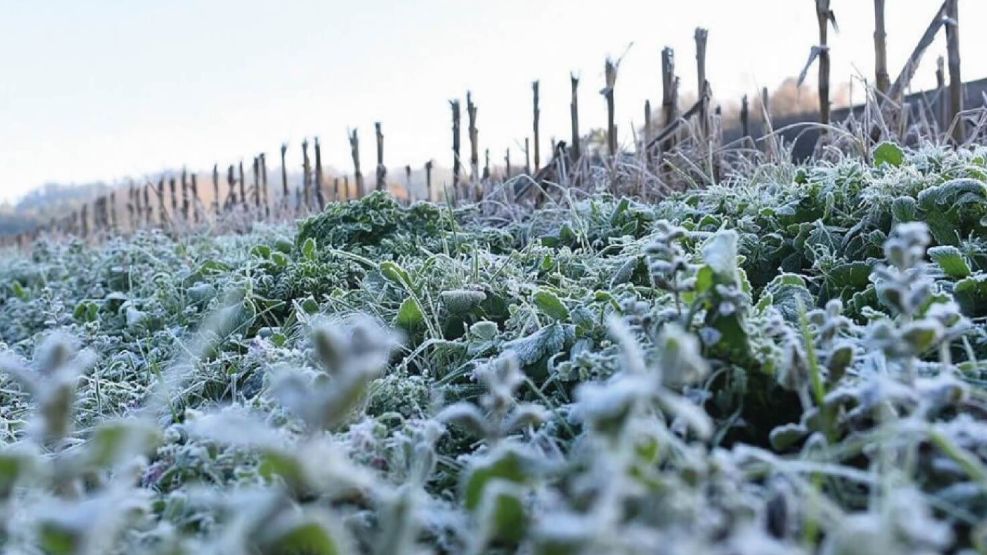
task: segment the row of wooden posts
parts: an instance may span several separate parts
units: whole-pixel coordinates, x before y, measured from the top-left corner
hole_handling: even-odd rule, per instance
[[[186,172],[138,185],[132,182],[126,190],[127,228],[156,227],[171,229],[206,222],[210,212],[216,219],[226,214],[247,214],[255,218],[292,217],[324,207],[329,202],[363,197],[367,191],[361,171],[357,129],[347,132],[353,164],[353,189],[348,176],[334,177],[330,186],[323,171],[321,147],[317,138],[313,140],[314,168],[309,155],[309,140],[302,141],[302,184],[293,194],[289,186],[286,161],[287,145],[281,144],[281,199],[271,203],[266,154],[253,156],[252,183],[248,187],[243,161],[227,167],[224,193],[218,164],[212,168],[212,206],[202,204],[197,174]],[[945,0],[894,83],[890,79],[887,68],[884,0],[875,0],[875,88],[879,102],[899,103],[913,76],[918,62],[940,28],[945,27],[948,53],[949,90],[948,103],[940,98],[942,124],[951,122],[954,141],[964,141],[964,129],[958,118],[964,106],[960,73],[957,0]],[[680,80],[676,74],[674,51],[666,46],[661,52],[661,128],[657,128],[650,101],[644,102],[644,136],[637,148],[651,166],[663,153],[675,148],[679,126],[692,117],[698,119],[698,139],[713,151],[709,105],[712,94],[706,71],[707,29],[697,28],[694,35],[696,59],[698,100],[681,115],[678,110]],[[485,150],[482,171],[480,166],[476,103],[471,92],[466,93],[469,176],[464,176],[461,151],[461,105],[458,99],[450,101],[452,120],[452,190],[439,192],[451,199],[479,198],[492,178],[489,149]],[[46,225],[12,239],[20,245],[31,241],[42,231],[82,236],[120,232],[123,227],[115,190]],[[819,123],[830,124],[828,29],[836,22],[828,0],[814,0],[819,27],[819,44],[813,48],[808,65],[818,59]],[[570,105],[571,133],[570,143],[552,141],[552,158],[546,168],[562,156],[573,167],[587,155],[603,158],[603,153],[587,153],[580,130],[578,95],[579,77],[570,73],[571,94]],[[608,58],[605,63],[605,85],[601,92],[607,107],[605,155],[612,159],[620,154],[615,119],[615,94],[619,62]],[[537,177],[542,167],[541,153],[539,80],[532,83],[532,141],[525,137],[523,174]],[[375,190],[387,189],[387,169],[384,163],[384,137],[380,121],[375,124],[376,151]],[[746,95],[742,98],[739,123],[743,136],[751,137],[750,104]],[[433,162],[429,160],[425,165],[427,199],[436,199],[432,181]],[[502,180],[514,176],[509,147],[505,153]],[[760,101],[763,121],[769,121],[768,91],[763,88]],[[940,94],[946,93],[942,58],[936,71]],[[408,200],[411,195],[411,166],[405,166]]]

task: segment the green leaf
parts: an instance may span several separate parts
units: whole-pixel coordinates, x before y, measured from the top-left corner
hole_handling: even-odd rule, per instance
[[[714,271],[709,265],[704,265],[697,271],[696,280],[696,285],[695,290],[697,294],[702,294],[712,290],[714,283]]]
[[[281,479],[288,488],[297,494],[308,490],[306,473],[300,460],[291,454],[277,451],[271,450],[264,453],[261,458],[258,470],[259,475],[267,480]]]
[[[965,278],[956,283],[953,291],[953,295],[963,314],[969,317],[976,317],[987,316],[987,274],[978,274]]]
[[[69,529],[56,522],[45,522],[40,525],[39,536],[40,546],[44,553],[51,555],[69,555],[81,552],[81,547],[84,541],[80,534],[77,530]]]
[[[265,245],[255,245],[251,250],[251,254],[256,257],[267,259],[271,257],[272,250],[269,246]]]
[[[527,529],[528,520],[523,501],[524,492],[521,488],[511,482],[497,479],[490,484],[479,508],[480,520],[485,525],[487,538],[501,542],[518,543],[524,536]]]
[[[912,197],[906,196],[895,198],[892,202],[891,209],[893,218],[896,223],[903,223],[918,220],[918,209],[916,200]]]
[[[8,448],[8,449],[0,453],[0,500],[6,501],[12,494],[15,486],[22,477],[27,474],[40,463],[32,458],[28,453],[16,451]]]
[[[782,452],[788,449],[803,439],[809,434],[809,430],[802,424],[788,423],[772,429],[769,435],[769,440],[772,446],[775,451]]]
[[[561,301],[554,293],[544,290],[540,290],[534,294],[533,299],[537,307],[544,313],[555,320],[562,321],[567,321],[570,316],[569,311]]]
[[[810,308],[815,305],[815,298],[808,289],[804,280],[801,276],[796,274],[782,273],[777,276],[765,287],[764,291],[771,294],[774,305],[787,322],[794,323],[798,322],[799,312],[802,308]]]
[[[987,185],[979,181],[960,177],[923,190],[918,195],[918,205],[925,213],[925,220],[936,242],[942,245],[958,245],[961,238],[973,233],[982,233],[983,229],[978,227],[981,219],[987,215]]]
[[[922,353],[933,347],[942,338],[942,328],[938,323],[925,320],[922,320],[906,324],[902,329],[902,338],[906,343],[910,344],[916,353]]]
[[[319,303],[315,299],[310,296],[308,296],[300,302],[300,306],[305,313],[310,315],[315,314],[319,311]]]
[[[274,264],[280,268],[284,268],[288,266],[290,260],[287,255],[280,252],[272,252],[271,259]]]
[[[317,245],[315,239],[309,236],[304,242],[301,250],[303,255],[306,260],[311,261],[316,261],[316,249]]]
[[[263,553],[269,555],[296,555],[300,554],[313,555],[337,555],[343,552],[339,544],[326,527],[316,520],[308,518],[284,527],[282,530],[278,530],[265,544]]]
[[[116,420],[99,425],[86,445],[86,452],[89,464],[97,468],[106,467],[127,457],[133,456],[137,454],[150,454],[159,443],[161,439],[159,431],[155,426],[139,421],[130,422],[122,420]]]
[[[76,307],[73,312],[73,318],[77,321],[87,323],[96,321],[98,317],[98,307],[93,301],[81,301]]]
[[[14,296],[22,301],[27,302],[29,299],[29,295],[26,289],[22,286],[20,282],[15,280],[11,285],[12,292]]]
[[[627,198],[623,198],[614,209],[610,219],[610,223],[615,226],[619,223],[622,216],[627,210],[629,206],[630,202]]]
[[[894,144],[889,142],[883,142],[875,148],[873,155],[875,168],[885,164],[895,167],[901,166],[904,162],[904,153],[901,148]]]
[[[274,248],[280,252],[285,254],[289,254],[293,251],[294,247],[294,243],[284,238],[278,238],[275,242]]]
[[[962,253],[956,247],[949,245],[931,247],[927,252],[932,260],[936,262],[947,276],[958,279],[966,278],[972,273],[969,265]]]
[[[396,263],[392,261],[385,261],[380,263],[379,270],[385,278],[402,287],[410,289],[411,287],[411,281],[409,273]]]
[[[827,363],[828,377],[829,381],[834,383],[840,380],[845,374],[847,368],[853,363],[854,355],[854,350],[852,345],[848,343],[841,343],[832,349],[828,357]]]
[[[401,304],[395,319],[395,324],[409,331],[414,329],[423,324],[425,317],[422,309],[415,297],[409,296]]]
[[[491,452],[474,463],[465,482],[463,496],[465,507],[471,511],[477,509],[483,499],[486,488],[495,480],[503,480],[519,484],[526,483],[527,475],[524,458],[519,449],[513,446],[507,446]]]

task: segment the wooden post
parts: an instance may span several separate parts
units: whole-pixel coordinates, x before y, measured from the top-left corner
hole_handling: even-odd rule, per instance
[[[945,84],[945,61],[942,55],[937,58],[936,80],[937,84],[938,114],[936,114],[940,132],[948,128],[948,109],[947,92]]]
[[[259,153],[261,172],[262,200],[264,207],[266,216],[270,215],[269,191],[267,175],[266,157],[265,153]]]
[[[887,94],[890,88],[890,79],[887,64],[887,47],[886,42],[887,38],[885,24],[885,0],[874,0],[875,20],[874,42],[875,52],[875,82],[877,90],[883,95]],[[879,98],[879,102],[883,101]]]
[[[178,212],[178,204],[176,188],[176,179],[173,175],[172,177],[170,177],[168,182],[170,194],[171,204],[171,214],[173,218],[177,216]]]
[[[198,195],[197,178],[196,172],[192,172],[191,176],[190,189],[192,200],[193,221],[197,224],[200,220],[200,213],[199,208],[200,200]]]
[[[357,129],[353,129],[349,136],[349,140],[351,149],[351,153],[354,167],[354,176],[357,198],[362,198],[365,193],[362,174],[360,169],[359,142]]]
[[[662,66],[662,104],[664,119],[663,126],[666,127],[672,124],[677,118],[677,82],[674,69],[674,53],[673,49],[669,47],[665,47],[661,52]],[[675,142],[674,134],[665,141],[669,149],[674,146]]]
[[[742,98],[740,114],[740,121],[743,137],[750,137],[749,118],[749,110],[748,97],[745,93]]]
[[[581,158],[578,112],[578,89],[579,79],[574,73],[570,73],[571,96],[570,105],[571,135],[571,148],[570,153],[572,162],[575,163]]]
[[[491,174],[490,169],[490,153],[489,149],[484,149],[485,157],[485,162],[482,177],[483,180],[488,180]]]
[[[132,225],[132,229],[135,230],[141,226],[141,220],[143,216],[143,208],[141,200],[141,188],[136,186],[131,180],[131,188],[133,191],[133,200],[132,200],[134,208],[134,221]]]
[[[510,153],[510,148],[505,149],[505,169],[504,180],[507,180],[511,178],[512,172]]]
[[[349,176],[344,176],[344,183],[345,195],[347,199],[348,200],[354,197],[354,193],[350,190],[349,180]]]
[[[188,182],[187,169],[183,166],[181,177],[182,201],[182,209],[183,217],[186,223],[190,221],[190,212],[191,204],[189,196],[189,186]]]
[[[459,184],[461,168],[460,147],[461,143],[460,130],[460,104],[458,99],[450,101],[450,105],[452,114],[452,123],[453,143],[452,147],[454,160],[453,161],[453,192],[454,196],[458,196],[459,192]]]
[[[709,130],[709,118],[708,109],[709,95],[708,93],[709,85],[706,74],[706,50],[708,34],[707,30],[703,28],[696,28],[694,36],[696,47],[697,79],[697,89],[699,97],[699,111],[697,115],[699,119],[701,136],[704,141],[708,140]]]
[[[218,164],[214,164],[212,177],[214,200],[213,204],[215,213],[218,216],[220,213],[220,208],[221,204],[220,199],[220,192],[219,177]]]
[[[343,196],[345,196],[345,192],[343,192],[341,197],[340,183],[340,179],[336,176],[333,181],[333,199],[335,202],[339,202],[343,200]]]
[[[607,106],[607,140],[609,157],[613,158],[617,153],[617,141],[615,121],[614,90],[617,74],[617,65],[608,57],[605,63],[605,88],[601,91],[605,98]]]
[[[406,165],[405,170],[406,184],[405,182],[406,190],[406,196],[409,203],[412,199],[411,186],[411,174],[412,170],[410,165]]]
[[[375,122],[376,148],[377,157],[376,176],[376,191],[386,191],[386,168],[384,164],[384,138],[381,126],[381,122]]]
[[[110,228],[114,233],[118,231],[118,225],[117,206],[116,202],[115,191],[111,191],[109,195],[109,206]]]
[[[91,228],[94,235],[99,232],[100,226],[100,198],[97,198],[92,204],[92,224]]]
[[[316,201],[320,212],[325,209],[326,199],[323,191],[324,177],[321,156],[321,149],[318,137],[315,137],[314,142],[315,164],[315,175],[314,186]]]
[[[148,181],[143,188],[143,201],[145,226],[149,228],[152,224],[152,209],[150,203],[150,190],[154,185],[149,181]]]
[[[468,127],[468,135],[470,143],[470,167],[471,171],[470,176],[471,182],[476,182],[479,178],[478,131],[476,127],[477,107],[473,102],[471,92],[467,91],[466,99],[467,103]]]
[[[957,145],[964,142],[966,134],[965,125],[960,116],[963,109],[963,86],[960,69],[961,65],[959,46],[958,0],[946,0],[946,15],[947,19],[946,28],[947,54],[949,76],[950,110],[948,114],[948,125],[953,125],[953,139]]]
[[[816,10],[819,35],[819,66],[818,89],[820,108],[820,123],[827,126],[830,122],[830,103],[829,96],[830,60],[827,41],[829,22],[831,17],[830,0],[816,0]],[[825,128],[821,131],[825,134]]]
[[[282,203],[284,208],[287,208],[290,198],[289,189],[287,180],[286,159],[287,144],[283,143],[280,148],[281,162],[282,192]]]
[[[525,151],[525,175],[531,175],[532,171],[530,160],[530,151],[529,138],[526,137],[525,140],[524,153]]]
[[[908,88],[920,61],[925,51],[934,41],[940,27],[942,27],[947,18],[948,2],[944,2],[936,12],[931,22],[914,48],[901,71],[892,84],[887,96],[895,101],[899,101],[904,92]]]
[[[241,159],[238,165],[239,201],[243,209],[247,211],[247,200],[246,195],[245,176],[243,166],[243,160]]]
[[[231,164],[228,168],[227,179],[228,187],[229,189],[226,204],[226,209],[231,210],[235,207],[237,202],[236,189],[236,181],[234,175],[235,167]]]
[[[87,237],[89,233],[88,214],[88,203],[84,203],[81,208],[80,219],[80,233],[83,238]]]
[[[773,132],[770,113],[770,99],[767,87],[762,87],[761,94],[762,128],[762,135],[765,136],[771,135]],[[775,155],[778,151],[778,145],[776,137],[771,137],[764,141],[764,148],[765,152],[769,157]]]
[[[168,217],[166,208],[165,195],[164,189],[165,185],[164,176],[159,179],[156,195],[158,199],[159,215],[159,224],[162,228],[165,227],[168,221]]]
[[[303,171],[303,183],[302,196],[304,208],[307,210],[311,208],[312,204],[311,186],[310,175],[311,177],[310,162],[308,152],[308,140],[303,138],[302,145],[303,163],[302,167]]]
[[[642,144],[644,151],[644,158],[650,168],[651,163],[651,150],[649,146],[653,137],[653,133],[652,116],[650,100],[646,100],[644,108],[644,118],[645,122],[644,127],[644,139]]]
[[[540,142],[539,125],[540,116],[539,103],[539,81],[537,80],[532,83],[533,101],[533,130],[534,152],[534,171],[537,172],[540,166],[540,155],[539,146]],[[531,174],[530,169],[527,173]]]
[[[255,208],[259,210],[261,206],[260,195],[260,162],[258,156],[254,156],[252,164],[253,186],[253,190],[252,190]]]
[[[432,174],[433,162],[432,160],[428,160],[425,165],[426,177],[426,192],[428,196],[428,201],[434,201],[433,189],[432,182]]]

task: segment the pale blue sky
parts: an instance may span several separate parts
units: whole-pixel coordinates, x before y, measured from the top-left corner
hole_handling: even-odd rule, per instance
[[[449,100],[472,88],[479,110],[480,141],[499,162],[506,147],[521,144],[530,127],[530,81],[541,78],[543,153],[551,136],[568,136],[568,74],[571,69],[582,75],[581,120],[586,128],[604,122],[604,105],[599,93],[605,56],[622,54],[631,42],[617,83],[617,120],[627,143],[632,122],[640,124],[644,99],[660,97],[660,48],[675,47],[684,93],[695,90],[693,30],[698,24],[710,28],[708,73],[717,97],[733,99],[762,85],[773,88],[783,79],[798,72],[817,36],[813,0],[615,0],[587,2],[573,0],[425,1],[205,0],[0,0],[0,201],[9,200],[46,181],[77,182],[120,179],[171,167],[209,168],[215,160],[224,165],[265,150],[273,160],[282,139],[296,147],[304,136],[320,135],[327,164],[349,170],[346,128],[359,127],[364,146],[363,165],[371,168],[373,121],[383,121],[388,165],[421,165],[428,157],[449,164]],[[834,81],[845,81],[858,72],[871,78],[873,17],[871,0],[831,0],[841,29],[831,40]],[[941,0],[888,0],[889,66],[897,72]],[[987,76],[987,39],[974,29],[987,21],[987,1],[960,0],[961,40],[966,80]],[[933,83],[934,57],[945,50],[941,39],[932,47],[917,75],[916,86]]]

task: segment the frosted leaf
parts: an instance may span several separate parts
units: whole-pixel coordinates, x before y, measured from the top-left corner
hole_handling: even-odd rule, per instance
[[[661,391],[657,397],[658,403],[662,410],[677,419],[681,419],[700,439],[707,439],[713,434],[713,424],[712,420],[701,407],[694,404],[686,398],[667,391]]]
[[[728,283],[738,283],[739,279],[737,261],[738,251],[737,247],[738,235],[736,231],[730,229],[718,231],[703,245],[702,251],[704,260],[713,270],[715,274]]]
[[[701,353],[699,343],[695,336],[685,331],[677,324],[669,323],[664,326],[658,339],[659,356],[658,363],[661,374],[665,383],[671,386],[679,386],[696,383],[703,379],[709,372],[709,365]]]
[[[632,374],[645,374],[647,371],[646,363],[644,354],[637,340],[633,335],[625,322],[621,319],[615,316],[610,316],[607,321],[609,335],[619,343],[622,352],[625,369]]]
[[[545,408],[540,405],[529,403],[521,403],[516,406],[510,414],[508,418],[504,423],[504,433],[511,433],[532,426],[537,426],[547,421],[550,413]]]
[[[498,332],[497,324],[493,322],[483,320],[470,325],[470,334],[479,339],[487,341],[493,340],[496,336]]]
[[[506,351],[512,351],[517,358],[518,362],[525,366],[533,364],[545,357],[555,354],[562,350],[566,341],[571,339],[574,333],[572,325],[564,325],[556,322],[542,328],[530,335],[506,342],[503,346]]]
[[[607,383],[584,383],[579,385],[575,391],[576,403],[573,414],[592,428],[607,435],[616,435],[622,430],[626,421],[634,411],[636,405],[651,394],[652,382],[643,376],[620,376]]]
[[[228,407],[218,412],[197,417],[186,420],[186,429],[190,436],[238,447],[251,448],[277,448],[286,445],[284,436],[269,426],[256,415],[238,407]]]
[[[473,405],[465,402],[461,402],[449,406],[442,410],[435,418],[440,422],[459,426],[469,431],[476,436],[485,437],[489,432],[489,426],[481,411]]]
[[[449,312],[455,314],[466,314],[486,300],[486,294],[482,291],[463,289],[456,290],[444,291],[440,294],[440,299]]]

